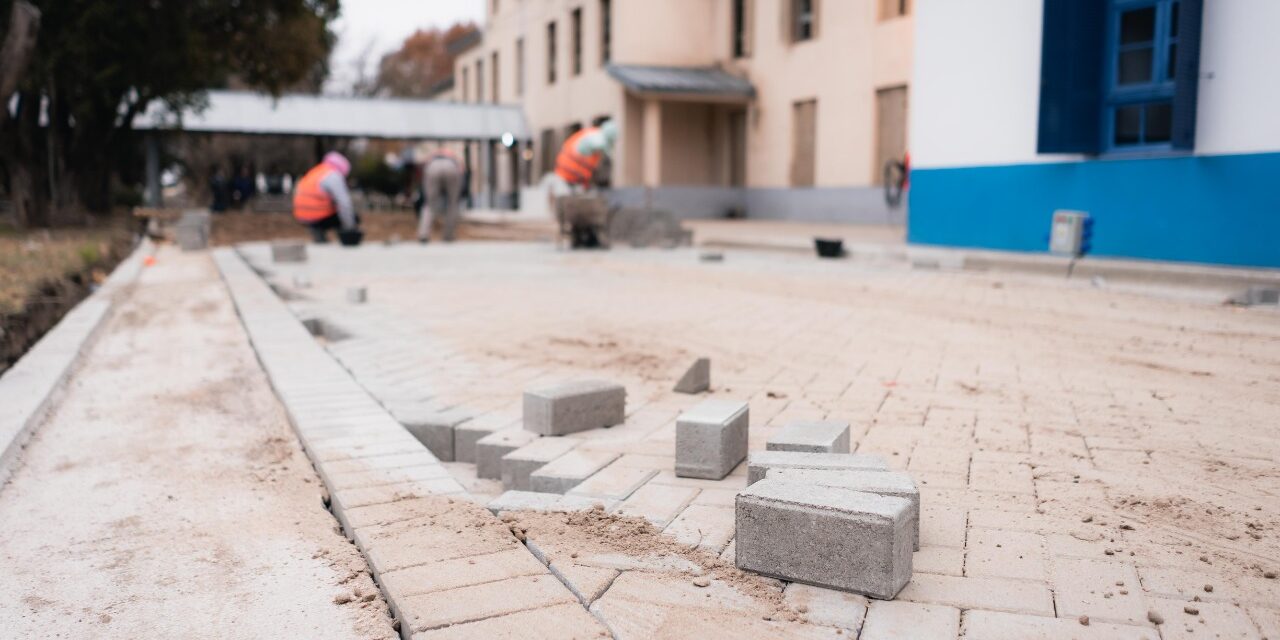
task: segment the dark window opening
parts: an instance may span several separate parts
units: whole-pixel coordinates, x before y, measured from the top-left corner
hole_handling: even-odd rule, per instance
[[[611,12],[611,0],[600,0],[601,22],[601,65],[608,64],[611,60],[612,17]]]
[[[746,30],[746,4],[747,0],[733,0],[733,38],[732,45],[734,58],[741,58],[747,56]]]
[[[791,0],[792,41],[797,42],[810,40],[814,37],[815,27],[814,0]]]
[[[476,98],[476,103],[482,103],[485,101],[484,92],[484,64],[483,60],[477,60],[475,70]]]
[[[572,10],[571,15],[572,47],[572,74],[575,76],[580,75],[582,70],[582,10],[580,8]]]
[[[554,84],[556,81],[556,24],[553,22],[547,24],[547,80],[548,84]]]
[[[521,38],[516,41],[515,49],[516,61],[515,91],[517,96],[523,96],[524,92],[525,72],[524,43],[524,39]]]

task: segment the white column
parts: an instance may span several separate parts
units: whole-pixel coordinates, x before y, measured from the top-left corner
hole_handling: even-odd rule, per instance
[[[643,139],[641,156],[643,169],[642,174],[643,184],[648,187],[659,186],[661,182],[662,142],[662,117],[661,102],[655,99],[645,100],[643,112]]]

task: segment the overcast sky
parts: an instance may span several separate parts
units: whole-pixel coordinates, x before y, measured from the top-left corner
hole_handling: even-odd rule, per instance
[[[330,93],[347,93],[358,75],[358,61],[364,51],[372,45],[372,51],[367,60],[367,71],[372,75],[382,54],[396,49],[407,36],[419,28],[446,27],[457,22],[473,21],[482,25],[485,11],[485,0],[342,0],[341,18],[333,26],[339,38],[331,63],[331,74],[325,90]]]

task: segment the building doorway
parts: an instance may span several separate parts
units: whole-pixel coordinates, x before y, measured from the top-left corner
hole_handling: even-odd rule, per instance
[[[886,165],[891,162],[903,162],[907,149],[908,86],[899,86],[876,90],[877,141],[873,166],[872,184],[883,185]]]

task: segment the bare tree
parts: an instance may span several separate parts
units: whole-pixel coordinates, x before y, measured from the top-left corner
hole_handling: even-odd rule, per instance
[[[6,108],[35,50],[42,12],[25,0],[16,0],[12,6],[8,31],[3,40],[3,45],[0,49],[0,107]]]

